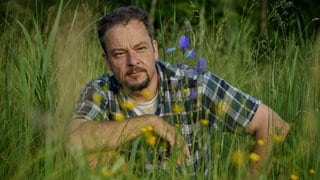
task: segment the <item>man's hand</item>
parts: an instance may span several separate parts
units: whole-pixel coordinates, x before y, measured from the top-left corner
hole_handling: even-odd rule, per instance
[[[251,164],[249,171],[249,175],[252,179],[252,177],[257,177],[262,171],[264,168],[268,172],[270,165],[266,164],[271,152],[273,144],[273,139],[271,138],[275,135],[280,136],[284,140],[289,130],[289,126],[287,122],[286,122],[270,108],[262,103],[258,108],[256,113],[252,120],[245,131],[254,136],[256,142],[261,141],[265,142],[265,145],[261,146],[257,142],[252,151],[257,154],[260,158],[260,160]]]
[[[183,156],[182,154],[177,163],[181,165],[184,157],[190,158],[190,153],[189,149],[182,136],[178,133],[177,133],[175,128],[161,118],[157,116],[153,115],[143,115],[141,116],[133,117],[120,122],[114,121],[95,121],[76,119],[71,122],[69,128],[70,131],[69,136],[69,145],[72,147],[78,147],[88,153],[93,153],[98,152],[109,151],[113,150],[123,143],[131,140],[142,134],[141,129],[151,125],[154,129],[154,133],[168,142],[172,151],[174,147],[179,148],[183,145]]]
[[[188,158],[189,159],[191,157],[188,145],[180,134],[177,132],[176,131],[175,127],[172,126],[166,122],[160,119],[154,121],[155,124],[153,125],[155,133],[164,139],[169,143],[170,149],[172,152],[174,149],[181,149],[183,150],[183,154],[180,155],[177,162],[177,163],[180,167],[183,163],[184,158]]]

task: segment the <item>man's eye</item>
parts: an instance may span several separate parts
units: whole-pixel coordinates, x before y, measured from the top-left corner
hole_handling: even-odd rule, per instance
[[[125,53],[123,52],[117,52],[119,53],[115,53],[114,56],[118,58],[124,56]]]
[[[144,52],[147,48],[143,46],[144,47],[140,47],[136,50],[139,52]]]

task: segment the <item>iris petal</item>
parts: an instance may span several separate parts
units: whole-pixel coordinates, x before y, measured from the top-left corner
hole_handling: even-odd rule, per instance
[[[171,47],[166,50],[166,54],[172,53],[172,52],[176,50],[176,47]]]
[[[190,45],[190,39],[187,37],[183,35],[184,36],[180,36],[179,41],[179,47],[183,50],[189,47]]]
[[[189,97],[192,98],[197,98],[198,94],[194,91],[191,91]]]
[[[205,58],[201,58],[198,63],[197,68],[198,72],[199,71],[205,70],[206,66],[206,59]]]
[[[197,55],[198,54],[194,51],[192,50],[188,50],[184,52],[184,56],[187,58],[195,58]]]
[[[179,69],[181,70],[185,68],[185,64],[179,62],[176,64]]]

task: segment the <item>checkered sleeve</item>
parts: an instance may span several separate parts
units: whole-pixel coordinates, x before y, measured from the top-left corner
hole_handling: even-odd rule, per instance
[[[83,88],[80,94],[80,97],[75,106],[75,113],[73,117],[75,119],[97,120],[104,120],[108,119],[107,113],[108,115],[108,113],[106,109],[107,99],[105,93],[103,92],[101,84],[103,84],[102,80],[97,79],[90,82]]]
[[[205,84],[203,91],[204,91],[203,102],[210,110],[210,122],[215,128],[230,131],[236,132],[243,133],[245,128],[253,117],[261,101],[250,95],[245,93],[229,84],[221,78],[209,72],[204,74],[203,82],[201,83]]]

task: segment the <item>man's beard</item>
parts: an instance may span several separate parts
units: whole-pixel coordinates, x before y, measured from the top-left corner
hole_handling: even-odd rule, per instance
[[[129,75],[134,72],[145,72],[147,75],[146,79],[142,82],[137,84],[131,84],[128,82],[126,82],[126,84],[129,90],[134,91],[140,91],[147,87],[148,87],[150,80],[150,78],[147,73],[147,70],[141,67],[137,66],[129,70],[126,74]]]
[[[148,87],[150,80],[150,79],[148,75],[147,78],[142,82],[138,84],[129,84],[128,82],[126,83],[129,90],[134,91],[140,91],[146,88],[147,87]]]

